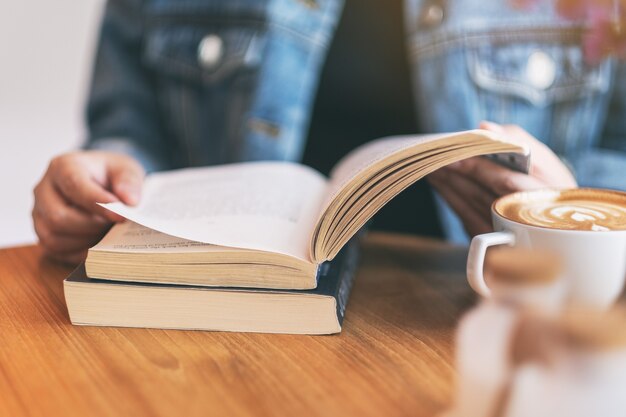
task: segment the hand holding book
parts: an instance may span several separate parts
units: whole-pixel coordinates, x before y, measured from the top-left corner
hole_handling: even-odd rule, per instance
[[[492,228],[490,207],[494,200],[501,196],[518,191],[542,188],[576,188],[576,181],[567,167],[549,148],[520,127],[501,125],[489,122],[482,122],[480,128],[492,131],[503,136],[512,141],[528,147],[533,155],[532,162],[527,173],[512,171],[484,158],[470,158],[439,170],[428,176],[430,182],[462,220],[466,230],[470,236],[490,232]]]
[[[32,213],[34,227],[45,255],[62,262],[76,264],[84,260],[88,248],[98,242],[114,222],[123,220],[119,216],[98,206],[97,202],[106,202],[121,201],[130,205],[136,204],[140,199],[141,186],[144,172],[140,164],[131,157],[118,153],[99,151],[84,151],[64,154],[53,159],[41,180],[34,189],[35,202]]]
[[[103,242],[88,252],[87,271],[89,276],[96,277],[108,273],[107,278],[118,279],[173,280],[173,272],[190,284],[213,285],[261,286],[271,288],[313,288],[316,284],[317,265],[332,259],[353,235],[389,200],[422,177],[448,164],[473,156],[505,152],[528,153],[526,146],[509,142],[495,133],[483,129],[449,134],[393,137],[377,140],[356,149],[338,163],[328,180],[311,169],[297,164],[280,162],[260,162],[201,168],[154,174],[146,179],[143,201],[138,207],[130,207],[119,202],[102,205],[108,209],[132,221],[165,234],[192,241],[215,245],[201,254],[187,255],[158,253],[164,268],[147,268],[151,253],[121,248],[124,234],[118,232],[123,226],[115,226]],[[222,282],[204,281],[200,275],[191,280],[190,268],[180,269],[178,264],[193,264],[222,271]],[[143,273],[125,271],[121,258]],[[112,269],[118,272],[111,277]]]

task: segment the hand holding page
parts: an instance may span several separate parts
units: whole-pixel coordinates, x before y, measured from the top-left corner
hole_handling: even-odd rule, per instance
[[[463,132],[443,134],[400,136],[376,140],[362,146],[351,152],[338,163],[332,172],[329,186],[321,213],[311,240],[311,258],[317,261],[329,260],[333,258],[347,241],[377,212],[392,198],[424,176],[448,164],[474,156],[503,153],[516,153],[528,155],[530,151],[522,145],[509,142],[498,134],[484,130],[472,130]]]
[[[308,234],[302,232],[313,228],[326,187],[326,179],[314,170],[300,165],[282,162],[255,162],[153,174],[146,179],[143,201],[138,207],[130,207],[120,203],[103,204],[106,208],[134,222],[166,234],[200,242],[280,253],[308,261]]]

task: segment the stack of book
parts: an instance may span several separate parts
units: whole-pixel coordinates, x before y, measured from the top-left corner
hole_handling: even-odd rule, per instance
[[[331,334],[340,330],[357,263],[359,230],[386,202],[423,176],[447,164],[473,156],[491,154],[506,154],[504,161],[527,161],[528,150],[487,131],[476,130],[449,134],[393,137],[377,140],[356,149],[338,163],[328,178],[308,167],[288,162],[254,162],[188,169],[152,174],[146,178],[141,205],[130,207],[118,202],[102,205],[128,220],[113,227],[100,243],[89,250],[87,261],[64,282],[66,300],[72,324],[91,325],[310,334]]]
[[[117,225],[102,242],[90,250],[86,265],[81,265],[65,281],[65,295],[72,324],[84,325],[209,330],[301,334],[328,334],[340,332],[348,297],[350,293],[358,259],[358,242],[353,238],[333,261],[321,264],[310,278],[315,279],[314,289],[301,289],[310,286],[310,280],[296,280],[278,267],[274,276],[269,272],[273,265],[253,264],[219,264],[220,257],[228,254],[230,247],[221,253],[217,247],[175,238],[129,222]],[[258,276],[251,276],[258,268]],[[185,247],[193,250],[176,250]]]

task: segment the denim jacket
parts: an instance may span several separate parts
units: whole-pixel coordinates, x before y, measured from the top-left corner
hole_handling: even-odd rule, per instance
[[[138,158],[148,171],[262,159],[297,160],[301,158],[320,72],[343,7],[342,0],[110,0],[105,9],[87,111],[89,134],[86,148],[123,151]],[[474,128],[480,120],[519,124],[548,145],[570,165],[581,185],[626,189],[626,65],[609,59],[598,65],[586,65],[580,47],[581,25],[559,18],[549,3],[526,12],[510,8],[510,0],[405,0],[405,14],[408,54],[412,67],[418,123],[422,132],[441,132]],[[445,204],[439,201],[449,237],[461,238],[461,227]]]

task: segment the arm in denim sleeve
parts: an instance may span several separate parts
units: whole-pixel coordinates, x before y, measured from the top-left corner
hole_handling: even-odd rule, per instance
[[[626,62],[620,62],[615,75],[611,100],[609,105],[608,114],[601,142],[598,147],[592,149],[580,155],[571,161],[574,168],[579,185],[584,186],[599,187],[626,190]]]
[[[142,40],[144,25],[141,0],[109,0],[106,6],[99,41],[87,109],[87,118],[89,134],[85,148],[116,151],[128,154],[138,159],[148,172],[170,168],[168,146],[159,114],[159,107],[152,76],[142,63]]]

